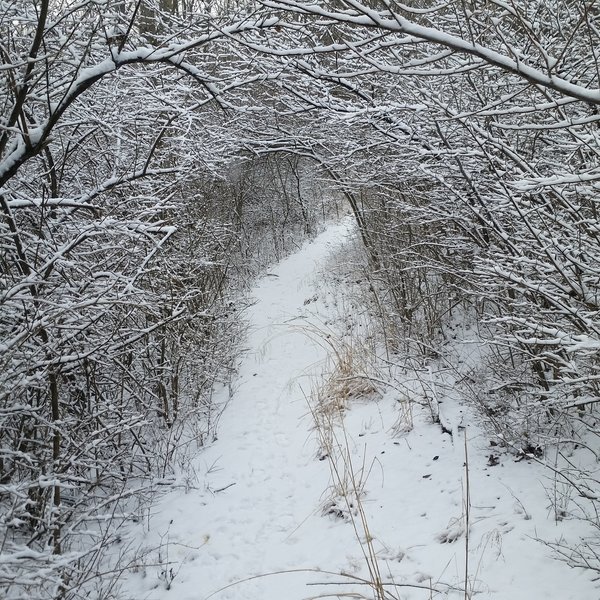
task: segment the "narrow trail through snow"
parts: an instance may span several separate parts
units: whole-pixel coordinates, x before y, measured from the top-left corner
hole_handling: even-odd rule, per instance
[[[329,540],[329,523],[322,518],[320,509],[329,480],[327,464],[314,459],[317,449],[312,421],[306,397],[327,356],[324,346],[311,331],[323,325],[316,315],[322,307],[320,299],[315,299],[313,285],[317,267],[330,250],[344,241],[351,226],[349,220],[328,229],[300,251],[284,260],[265,276],[254,291],[256,302],[249,311],[250,332],[245,344],[248,348],[235,381],[235,391],[219,422],[220,439],[201,453],[200,461],[206,472],[197,474],[206,489],[178,497],[176,505],[160,506],[165,556],[177,566],[164,574],[179,600],[200,600],[234,582],[240,582],[214,596],[220,600],[283,598],[293,600],[307,597],[306,581],[324,580],[312,573],[270,575],[247,581],[243,579],[285,570],[307,568],[340,568],[345,564],[343,548]],[[166,599],[168,592],[161,585],[145,597]],[[339,542],[353,544],[349,530]]]

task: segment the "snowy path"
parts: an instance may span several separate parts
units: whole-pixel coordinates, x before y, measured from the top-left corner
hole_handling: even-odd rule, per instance
[[[323,565],[338,569],[345,566],[344,550],[329,540],[330,527],[337,525],[320,517],[324,493],[329,483],[328,465],[315,459],[317,449],[307,402],[303,392],[310,393],[311,383],[320,372],[327,353],[304,328],[313,323],[320,327],[319,319],[311,316],[318,312],[320,300],[313,301],[313,284],[318,261],[346,238],[349,222],[329,228],[315,240],[271,270],[254,291],[257,301],[248,314],[251,330],[245,345],[251,349],[245,357],[236,380],[236,390],[219,423],[220,439],[201,453],[198,477],[206,489],[178,496],[175,503],[160,507],[160,523],[154,527],[162,530],[168,560],[184,565],[174,567],[172,589],[178,600],[200,600],[230,583],[260,574]],[[311,574],[288,574],[261,578],[240,583],[217,594],[218,599],[298,599],[307,597],[306,580],[324,580]],[[147,593],[148,598],[166,598],[170,593],[161,586]],[[343,535],[335,534],[341,544],[353,544],[351,532],[343,528]]]
[[[307,331],[337,317],[336,293],[314,282],[329,253],[342,245],[351,225],[347,222],[328,228],[322,235],[274,268],[255,288],[256,303],[249,312],[250,332],[245,343],[248,347],[235,382],[235,391],[218,424],[219,439],[200,453],[194,464],[196,479],[188,491],[172,491],[155,507],[142,543],[154,549],[148,566],[125,580],[123,590],[125,600],[303,600],[353,589],[342,577],[326,575],[325,570],[368,577],[360,543],[350,522],[321,513],[332,496],[328,460],[318,461],[316,435],[305,395],[319,379],[327,357],[326,347]],[[490,440],[459,400],[443,409],[455,430],[452,438],[431,422],[430,412],[411,402],[424,400],[415,392],[407,409],[398,390],[389,390],[379,398],[355,399],[344,416],[353,463],[369,471],[363,502],[383,580],[409,586],[388,589],[401,599],[422,600],[438,597],[464,599],[464,429],[458,430],[458,422],[465,424],[469,448],[471,507],[469,589],[477,592],[472,598],[491,600],[597,600],[600,590],[590,574],[551,559],[549,550],[536,540],[537,536],[550,540],[587,533],[577,522],[554,522],[548,496],[552,485],[547,472],[535,464],[516,463],[513,456],[499,454],[492,466]],[[402,435],[393,425],[411,424]],[[369,589],[354,586],[369,598]]]

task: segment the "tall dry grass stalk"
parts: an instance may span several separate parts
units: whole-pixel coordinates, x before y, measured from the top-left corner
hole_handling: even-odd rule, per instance
[[[314,388],[308,402],[318,437],[321,455],[327,458],[332,480],[331,492],[334,502],[341,501],[343,510],[338,516],[346,517],[352,525],[357,540],[361,549],[368,573],[367,579],[374,600],[388,600],[393,597],[385,588],[381,575],[378,559],[363,502],[365,494],[365,486],[374,463],[366,464],[366,452],[363,452],[361,463],[358,468],[354,462],[351,442],[344,423],[344,413],[351,399],[373,396],[377,391],[377,387],[368,376],[369,358],[364,352],[364,348],[350,337],[341,342],[337,341],[331,336],[327,336],[324,343],[331,349],[329,370],[324,380]]]

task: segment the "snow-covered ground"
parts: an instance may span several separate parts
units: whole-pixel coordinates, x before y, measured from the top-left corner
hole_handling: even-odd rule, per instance
[[[550,550],[540,542],[587,534],[584,525],[573,521],[555,521],[552,506],[553,483],[542,467],[498,452],[458,396],[453,406],[443,407],[452,436],[431,420],[429,411],[393,387],[376,384],[378,391],[349,401],[343,413],[332,413],[334,444],[326,449],[314,426],[315,394],[329,372],[342,322],[358,340],[362,334],[357,315],[345,315],[344,286],[331,284],[329,253],[339,252],[352,232],[350,220],[332,227],[266,274],[254,291],[256,302],[247,315],[250,327],[233,394],[219,419],[219,438],[200,452],[187,474],[187,483],[164,496],[144,523],[129,532],[131,544],[155,549],[146,555],[146,565],[122,581],[122,594],[129,600],[297,600],[320,597],[376,597],[367,584],[352,578],[369,579],[369,540],[388,598],[465,597],[464,587],[477,598],[500,600],[566,599],[599,599],[600,588],[591,575],[550,558]],[[352,470],[359,493],[360,507],[351,488],[345,500],[331,465],[336,464],[342,480]],[[465,575],[467,490],[465,436],[470,491],[469,565]]]

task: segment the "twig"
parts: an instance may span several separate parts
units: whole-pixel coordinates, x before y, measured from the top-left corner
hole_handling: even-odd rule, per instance
[[[215,494],[226,490],[231,487],[235,485],[236,485],[237,482],[233,482],[221,488],[214,490],[214,492]]]
[[[469,559],[469,546],[470,510],[471,505],[470,500],[470,490],[469,467],[468,455],[467,436],[467,431],[465,427],[464,434],[465,468],[465,495],[466,493],[465,502],[465,579],[464,596],[465,600],[469,600],[471,596],[468,591]]]

